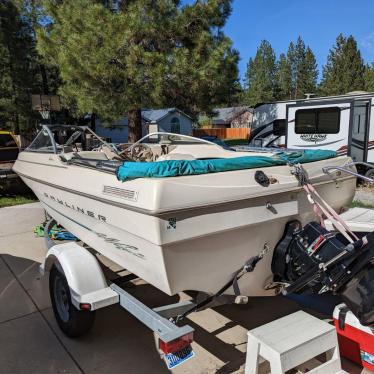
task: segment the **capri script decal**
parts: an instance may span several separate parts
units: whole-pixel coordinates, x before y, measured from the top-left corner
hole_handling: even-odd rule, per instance
[[[138,248],[134,246],[124,243],[120,242],[120,240],[118,239],[108,237],[108,235],[102,233],[96,232],[97,235],[105,241],[105,242],[110,243],[116,248],[127,252],[132,255],[141,259],[145,259],[145,258],[144,254],[140,253]]]

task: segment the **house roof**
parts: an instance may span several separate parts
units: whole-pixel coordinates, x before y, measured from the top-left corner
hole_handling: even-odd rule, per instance
[[[178,112],[189,118],[185,113],[176,108],[164,108],[162,109],[142,109],[142,118],[147,122],[157,122],[168,115],[174,112]]]
[[[142,120],[147,123],[152,122],[158,122],[167,116],[173,113],[178,113],[190,119],[192,118],[187,115],[187,114],[180,110],[176,108],[164,108],[160,109],[142,109],[141,112]],[[111,126],[118,127],[128,126],[128,117],[122,117],[111,124]]]
[[[247,106],[239,106],[237,107],[217,108],[213,109],[213,113],[215,113],[215,114],[212,118],[212,124],[225,124],[229,123],[238,116],[247,111],[253,112],[253,109]]]

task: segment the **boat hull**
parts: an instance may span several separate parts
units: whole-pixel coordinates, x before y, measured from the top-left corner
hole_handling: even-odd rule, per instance
[[[269,250],[253,272],[241,278],[239,284],[241,294],[251,296],[271,296],[273,292],[264,288],[272,279],[271,267],[272,251],[282,235],[286,223],[292,219],[298,219],[305,223],[314,218],[313,211],[304,191],[298,188],[265,196],[260,196],[193,209],[184,209],[157,214],[153,214],[125,208],[92,198],[89,194],[77,194],[56,184],[42,182],[40,178],[20,172],[22,179],[33,190],[48,213],[59,223],[91,247],[120,266],[127,269],[169,295],[188,290],[194,290],[213,293],[220,289],[245,262],[268,246]],[[338,182],[324,181],[317,183],[317,188],[321,195],[336,209],[349,205],[354,195],[355,185],[355,178],[341,178]],[[234,291],[230,289],[226,292],[231,295]]]

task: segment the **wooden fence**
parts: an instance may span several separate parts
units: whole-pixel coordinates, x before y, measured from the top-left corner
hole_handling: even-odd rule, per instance
[[[205,129],[197,129],[193,130],[193,135],[197,137],[206,136],[215,136],[221,139],[248,139],[250,132],[250,128],[207,128]]]

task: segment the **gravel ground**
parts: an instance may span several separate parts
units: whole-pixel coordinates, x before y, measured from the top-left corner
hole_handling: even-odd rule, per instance
[[[356,201],[360,201],[364,203],[370,204],[374,204],[374,189],[364,188],[362,189],[358,189],[356,192],[356,194],[354,200]]]

